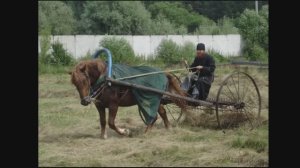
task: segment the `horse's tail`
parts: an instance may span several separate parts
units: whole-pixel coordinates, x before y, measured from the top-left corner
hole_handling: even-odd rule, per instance
[[[168,87],[168,91],[175,94],[179,94],[178,95],[186,97],[187,95],[187,94],[182,88],[181,90],[180,84],[177,78],[173,75],[169,73],[166,73],[166,75],[168,79],[169,83]],[[179,107],[180,107],[184,112],[187,106],[187,104],[186,100],[183,100],[179,98],[171,97],[170,98],[172,102],[173,102]]]

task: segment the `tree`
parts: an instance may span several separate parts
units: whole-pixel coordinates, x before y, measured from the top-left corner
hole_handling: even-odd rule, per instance
[[[251,59],[254,60],[263,56],[261,56],[256,55],[258,54],[262,55],[263,54],[267,55],[266,54],[268,50],[268,33],[269,29],[268,20],[268,7],[266,6],[261,9],[258,15],[255,10],[251,10],[247,9],[243,12],[239,18],[237,18],[236,25],[239,29],[239,31],[243,38],[246,45],[244,49],[245,54]]]
[[[256,13],[255,10],[250,10],[246,9],[237,20],[237,22],[236,26],[238,27],[241,34],[246,41],[251,44],[257,43],[258,44],[266,49],[267,49],[268,44],[266,39],[268,39],[268,17]],[[265,13],[265,15],[269,15],[267,14]]]
[[[64,3],[59,1],[40,1],[38,2],[39,6],[39,12],[38,10],[39,18],[39,29],[40,33],[43,29],[48,29],[48,27],[51,31],[51,34],[55,35],[66,34],[72,34],[74,30],[74,26],[75,20],[73,16],[73,12],[71,8]]]
[[[143,4],[139,1],[131,1],[133,2],[125,1],[88,1],[84,6],[84,10],[81,16],[81,24],[80,28],[84,33],[91,34],[125,34],[136,35],[145,34],[149,33],[150,29],[151,19],[150,13],[146,10]]]
[[[225,16],[232,18],[238,17],[245,9],[255,9],[255,5],[254,1],[183,1],[182,3],[186,5],[190,5],[194,11],[198,13],[216,21],[224,17]],[[268,1],[258,1],[259,9],[264,5],[268,4]]]
[[[187,30],[185,26],[183,26],[177,27],[173,24],[167,19],[162,15],[158,15],[157,18],[152,21],[151,28],[151,34],[157,35],[174,34],[172,35],[179,34],[186,34],[187,32]]]
[[[74,17],[77,19],[75,20],[80,20],[80,17],[84,9],[84,6],[87,1],[83,1],[82,0],[78,1],[63,1],[65,4],[71,8],[74,14]]]
[[[211,25],[215,22],[205,17],[194,12],[189,8],[184,6],[182,3],[178,2],[156,2],[154,3],[149,5],[148,9],[151,13],[152,14],[152,18],[155,19],[160,15],[162,15],[173,24],[178,27],[183,26],[187,27],[189,33],[194,32],[199,25]]]

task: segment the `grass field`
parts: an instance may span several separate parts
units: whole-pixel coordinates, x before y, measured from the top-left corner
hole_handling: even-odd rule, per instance
[[[143,133],[145,126],[139,116],[136,106],[120,108],[116,120],[118,126],[130,128],[133,136],[127,137],[122,137],[106,126],[108,137],[106,140],[100,139],[99,116],[96,108],[92,105],[85,107],[80,105],[79,97],[75,87],[71,85],[69,74],[39,74],[39,166],[268,166],[268,88],[268,72],[252,70],[249,73],[254,76],[258,83],[263,99],[263,107],[262,114],[266,120],[260,127],[251,130],[246,126],[233,129],[227,130],[225,134],[220,130],[207,128],[185,124],[174,127],[170,130],[165,129],[160,117],[152,130],[146,134]],[[216,73],[220,80],[223,75],[232,71],[232,68],[219,68]],[[217,89],[217,81],[214,82],[212,90]]]

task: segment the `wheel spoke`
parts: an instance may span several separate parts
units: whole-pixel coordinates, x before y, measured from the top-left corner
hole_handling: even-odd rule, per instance
[[[240,73],[238,73],[238,97],[240,101],[240,94],[239,90],[240,86],[240,80],[239,79]]]
[[[251,129],[253,129],[254,128],[251,120],[248,116],[247,113],[248,112],[244,110],[244,113],[247,118],[249,121],[251,125]]]
[[[245,98],[246,94],[248,94],[248,93],[252,93],[253,87],[249,87],[249,85],[247,86],[247,90],[244,95],[243,95],[242,100],[244,100],[244,98]],[[249,89],[250,88],[250,90]],[[250,92],[251,91],[251,92]]]
[[[250,113],[248,114],[252,114],[255,118],[256,116],[255,112],[256,113],[254,110],[255,109],[247,106],[245,106],[244,109],[244,111]]]
[[[233,93],[230,89],[226,83],[226,86],[231,94],[232,96],[231,100],[233,97],[233,100],[237,100],[236,99]]]
[[[249,83],[246,82],[249,80],[247,80],[243,83],[246,84],[246,87],[243,87],[243,93],[241,97],[241,99],[242,101],[248,92],[249,88]],[[247,77],[247,79],[248,79],[248,78]],[[245,86],[245,85],[244,84],[244,86]],[[245,88],[246,88],[246,89],[245,90]]]
[[[227,98],[228,96],[229,100],[234,101],[236,99],[233,97],[226,94],[230,94],[224,90],[224,93],[223,93]],[[220,101],[220,100],[219,99],[219,101]]]
[[[239,93],[235,83],[236,83],[231,75],[231,79],[233,82],[234,87],[238,95],[237,103],[238,101],[239,103]]]
[[[237,118],[234,120],[237,121],[238,116],[236,112],[234,112],[234,110],[230,108],[228,110],[228,114],[230,115],[226,116],[225,114],[225,121],[226,119],[229,120],[229,123],[226,128],[230,128],[231,124],[232,126],[233,120],[232,118],[231,120],[231,117],[230,113],[234,114],[235,116],[233,117]]]
[[[248,97],[248,98],[244,100],[244,103],[249,106],[251,105],[252,106],[258,105],[256,104],[258,103],[251,98],[252,97]]]
[[[174,120],[175,120],[173,116],[171,111],[173,110],[170,110],[169,106],[167,105],[165,106],[170,114]]]

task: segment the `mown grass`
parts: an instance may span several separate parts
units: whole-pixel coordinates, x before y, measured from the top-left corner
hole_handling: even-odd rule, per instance
[[[98,167],[107,166],[218,166],[268,166],[268,127],[267,122],[259,127],[251,131],[247,126],[226,130],[225,135],[221,130],[208,128],[201,126],[193,126],[189,123],[177,126],[168,131],[164,127],[162,120],[159,118],[152,130],[146,134],[144,134],[145,127],[138,114],[136,106],[119,108],[116,120],[116,125],[130,129],[133,134],[129,137],[124,137],[119,135],[107,127],[108,139],[104,140],[100,138],[99,116],[96,108],[92,105],[85,107],[80,105],[80,101],[75,87],[71,85],[70,78],[67,73],[47,73],[39,75],[39,150],[39,166],[79,166],[83,167],[94,166]],[[261,76],[259,72],[253,72],[256,77],[265,82],[266,78]],[[262,114],[267,120],[268,114],[268,108],[264,107]],[[260,89],[267,93],[267,86]],[[220,76],[222,70],[219,68]],[[168,119],[173,122],[172,118]]]

